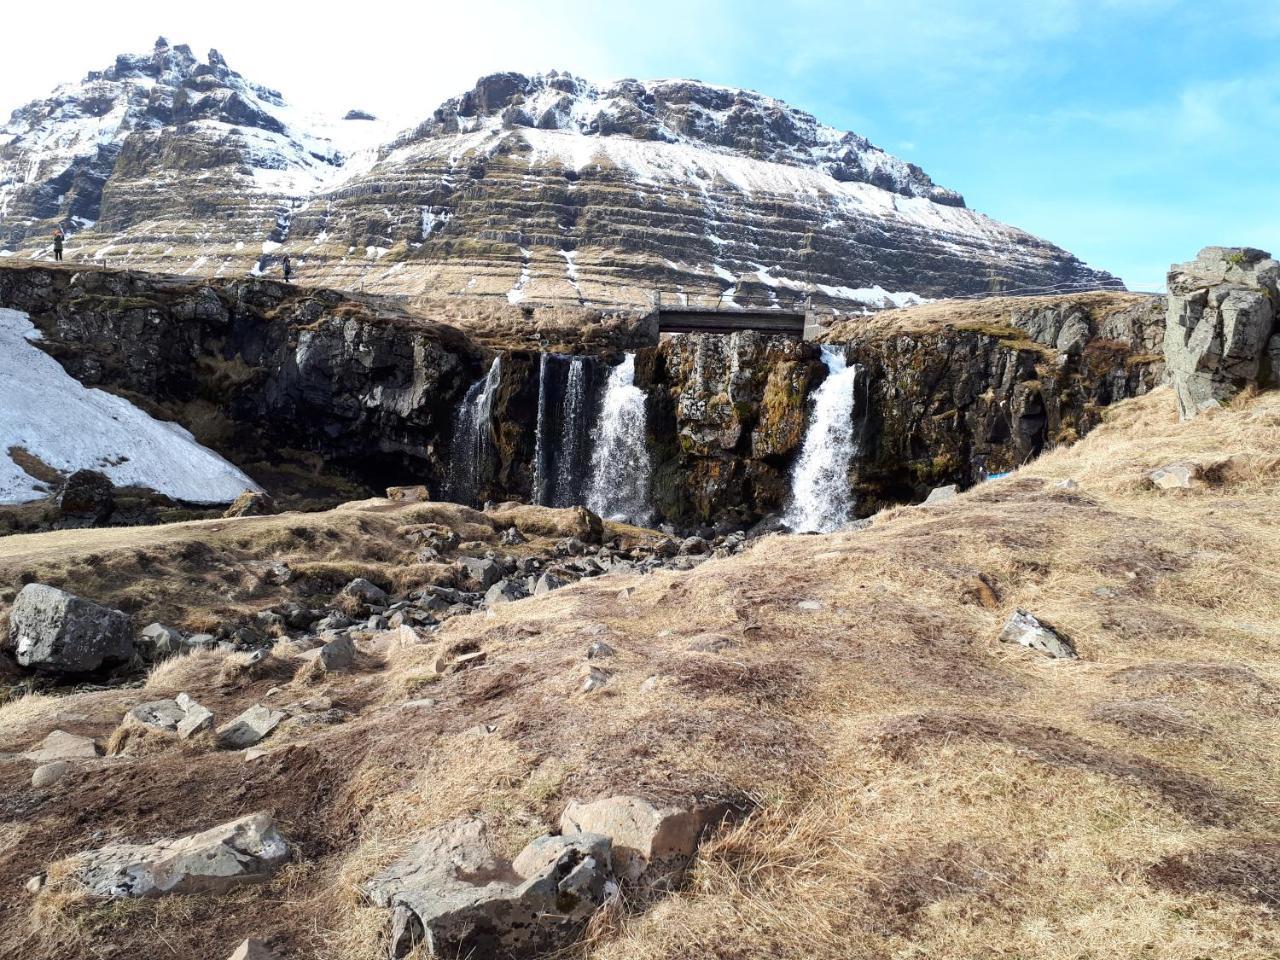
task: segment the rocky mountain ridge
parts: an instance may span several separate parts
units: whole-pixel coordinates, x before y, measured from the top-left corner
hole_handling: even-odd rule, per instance
[[[623,81],[602,88],[566,73],[490,75],[399,137],[358,109],[332,121],[302,115],[280,95],[233,72],[215,50],[200,64],[188,47],[161,40],[149,55],[118,57],[114,65],[16,111],[0,133],[0,255],[42,258],[55,223],[69,230],[68,259],[204,276],[233,276],[277,270],[286,252],[304,282],[418,297],[469,296],[519,303],[648,304],[658,290],[685,300],[794,308],[810,300],[834,310],[860,312],[1003,286],[1088,287],[1119,284],[1058,247],[968,209],[959,193],[935,184],[920,168],[888,154],[857,134],[836,131],[800,110],[757,93],[685,80]]]

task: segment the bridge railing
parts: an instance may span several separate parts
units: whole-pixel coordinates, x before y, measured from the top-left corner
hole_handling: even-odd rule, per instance
[[[804,313],[812,306],[812,295],[800,293],[754,293],[729,290],[717,294],[679,291],[655,290],[653,296],[654,308],[660,311],[677,312],[710,312],[776,311],[786,313]]]

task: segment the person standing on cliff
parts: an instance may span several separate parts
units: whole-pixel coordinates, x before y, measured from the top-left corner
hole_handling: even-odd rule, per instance
[[[285,255],[282,260],[282,269],[284,282],[289,283],[291,278],[292,270],[291,261],[289,256]]]
[[[63,259],[64,234],[61,227],[56,227],[53,234],[53,246],[55,262],[61,262]]]

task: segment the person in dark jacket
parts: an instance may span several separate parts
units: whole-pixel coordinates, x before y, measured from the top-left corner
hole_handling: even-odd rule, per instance
[[[284,281],[289,284],[292,272],[291,260],[289,256],[285,255],[282,260],[282,269]]]
[[[56,262],[61,262],[63,258],[64,233],[61,227],[56,227],[53,234],[53,242],[54,258]]]

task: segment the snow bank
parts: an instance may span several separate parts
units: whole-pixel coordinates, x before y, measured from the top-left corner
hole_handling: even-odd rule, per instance
[[[48,493],[43,484],[26,474],[6,453],[18,447],[64,473],[84,468],[100,470],[116,484],[146,487],[176,499],[197,503],[228,503],[244,491],[261,488],[224,458],[198,444],[189,431],[174,423],[158,421],[120,397],[81,385],[52,358],[30,342],[40,337],[26,313],[0,307],[0,504],[15,504],[39,499]]]

